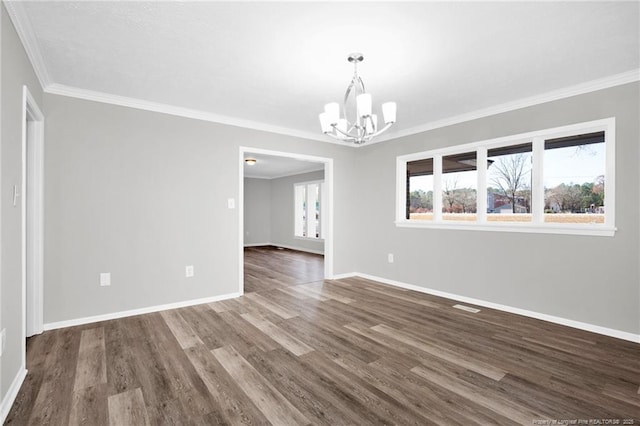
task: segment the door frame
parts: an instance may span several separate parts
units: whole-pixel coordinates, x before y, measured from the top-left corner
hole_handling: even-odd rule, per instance
[[[43,313],[44,225],[44,178],[44,116],[26,85],[23,87],[22,142],[22,198],[21,202],[22,266],[22,278],[23,340],[24,344],[23,359],[26,363],[26,338],[43,332]]]
[[[333,158],[322,157],[290,152],[279,151],[241,146],[239,148],[239,176],[238,211],[238,234],[239,284],[238,291],[240,295],[244,294],[244,159],[246,153],[250,153],[267,155],[291,158],[304,161],[311,161],[324,164],[325,196],[323,200],[325,209],[325,216],[322,222],[324,237],[324,279],[333,279],[334,234],[333,230],[334,214],[334,183],[333,162]]]

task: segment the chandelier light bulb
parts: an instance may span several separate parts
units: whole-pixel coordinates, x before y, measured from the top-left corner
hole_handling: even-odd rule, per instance
[[[396,122],[396,103],[394,102],[389,102],[382,104],[382,106],[383,116],[385,124],[392,124]]]
[[[364,93],[359,95],[358,95],[356,99],[357,105],[358,117],[365,118],[370,116],[372,112],[372,98],[370,94]]]
[[[333,130],[332,124],[333,124],[330,119],[328,112],[324,112],[318,115],[321,123],[322,132],[326,134],[332,132]]]
[[[320,123],[323,133],[336,139],[357,144],[362,144],[381,134],[396,122],[396,102],[388,102],[382,105],[382,113],[385,125],[381,128],[378,127],[378,115],[373,113],[372,95],[366,92],[362,79],[358,74],[358,63],[362,62],[364,58],[361,53],[353,53],[347,58],[354,66],[354,73],[350,83],[345,92],[342,111],[338,103],[334,102],[326,104],[323,113],[319,114]],[[350,122],[347,117],[355,117],[355,122]],[[355,107],[355,112],[351,109]]]
[[[333,102],[325,105],[325,113],[327,114],[327,118],[329,121],[330,125],[334,125],[338,123],[339,117],[339,105],[337,102]]]

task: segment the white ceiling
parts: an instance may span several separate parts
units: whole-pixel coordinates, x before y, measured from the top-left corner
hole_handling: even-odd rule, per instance
[[[552,94],[571,86],[596,87],[603,82],[637,80],[640,65],[639,2],[354,2],[169,2],[12,1],[8,8],[46,91],[113,100],[130,98],[133,105],[164,105],[217,121],[326,140],[320,133],[317,116],[326,102],[340,101],[353,72],[345,57],[352,51],[364,52],[365,60],[359,69],[368,91],[374,95],[374,106],[391,99],[398,103],[398,121],[386,138],[412,133],[465,116],[526,104],[527,99],[549,99]]]
[[[244,176],[250,178],[272,179],[282,177],[300,174],[324,169],[324,163],[313,162],[286,157],[252,153],[246,152],[243,158],[252,158],[258,161],[253,165],[244,164]]]

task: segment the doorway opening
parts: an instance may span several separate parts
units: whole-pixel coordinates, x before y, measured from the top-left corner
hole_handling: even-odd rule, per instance
[[[44,140],[44,116],[27,87],[23,86],[22,148],[22,198],[21,202],[22,230],[22,293],[23,329],[25,346],[23,352],[23,361],[26,365],[26,338],[42,332],[44,327],[43,320],[43,202]]]
[[[286,290],[289,286],[317,282],[332,278],[333,272],[333,159],[246,147],[240,147],[239,237],[240,243],[240,294],[277,288]],[[247,158],[255,161],[245,162]]]

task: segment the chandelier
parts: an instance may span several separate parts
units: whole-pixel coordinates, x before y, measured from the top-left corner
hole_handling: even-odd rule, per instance
[[[362,53],[353,53],[348,56],[348,61],[354,64],[354,73],[351,81],[345,92],[343,103],[342,116],[340,114],[340,107],[336,101],[325,105],[324,112],[319,115],[322,131],[325,134],[342,141],[354,143],[359,145],[371,140],[385,131],[396,122],[396,102],[385,102],[382,106],[384,126],[380,128],[378,124],[378,116],[372,113],[372,99],[371,94],[366,93],[362,79],[358,74],[358,64],[364,60]]]

